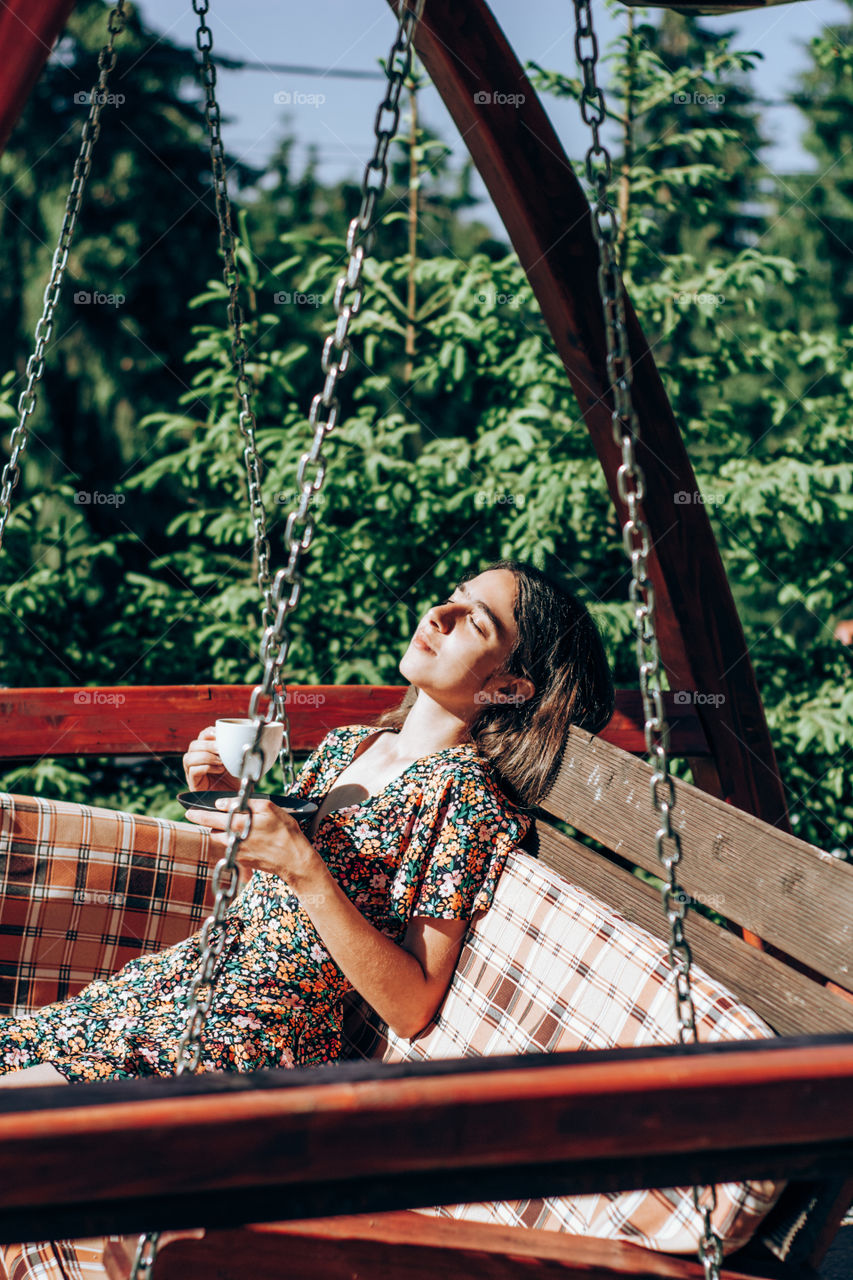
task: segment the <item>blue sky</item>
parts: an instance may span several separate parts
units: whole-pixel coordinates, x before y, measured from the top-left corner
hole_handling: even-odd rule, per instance
[[[328,180],[360,174],[371,147],[373,121],[381,84],[263,70],[219,73],[218,86],[223,113],[232,119],[223,132],[230,152],[261,166],[288,122],[298,141],[296,160],[300,166],[312,142],[319,150],[321,178]],[[213,0],[208,18],[217,52],[263,64],[280,63],[376,71],[378,57],[387,55],[396,22],[385,0],[258,0]],[[774,104],[784,97],[807,60],[805,45],[826,26],[850,18],[850,7],[842,0],[800,0],[772,8],[703,19],[709,29],[737,29],[735,48],[761,51],[765,55],[752,74],[757,94]],[[548,68],[575,70],[571,0],[492,0],[492,9],[523,63],[531,59]],[[793,108],[768,104],[763,114],[764,132],[771,142],[761,158],[769,169],[784,173],[811,164],[799,144],[802,116]],[[136,0],[146,23],[178,43],[194,45],[196,19],[189,0]],[[580,155],[587,143],[575,104],[547,100],[546,107],[569,155]],[[436,91],[425,91],[421,106],[423,119],[451,144],[460,159],[467,154]],[[602,46],[625,24],[624,9],[612,15],[601,0],[593,0],[593,11]],[[290,93],[291,106],[277,105],[275,94]],[[481,205],[477,215],[492,223],[489,208]],[[477,177],[475,190],[486,194]]]

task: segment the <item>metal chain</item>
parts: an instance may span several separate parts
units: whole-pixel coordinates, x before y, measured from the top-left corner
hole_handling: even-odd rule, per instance
[[[375,151],[364,170],[360,210],[349,224],[346,241],[349,258],[346,272],[338,278],[334,293],[334,305],[337,318],[335,329],[325,340],[320,365],[326,377],[323,389],[312,400],[307,422],[315,430],[311,449],[301,456],[296,474],[300,497],[297,508],[288,515],[284,539],[290,550],[287,565],[276,576],[273,589],[276,608],[275,621],[265,632],[260,646],[265,672],[262,685],[254,689],[248,714],[256,716],[260,696],[270,696],[272,674],[286,662],[291,643],[286,620],[298,604],[303,584],[298,563],[312,545],[316,522],[309,510],[322,490],[327,466],[322,452],[325,439],[336,427],[341,407],[336,395],[337,384],[349,367],[351,351],[348,336],[351,319],[361,310],[364,288],[362,277],[364,262],[372,251],[377,237],[373,220],[378,200],[384,190],[388,179],[388,151],[399,124],[401,90],[411,68],[414,34],[425,0],[417,0],[410,9],[407,0],[400,0],[398,28],[386,65],[387,87],[374,119]]]
[[[201,75],[206,94],[205,113],[208,129],[216,213],[219,227],[219,246],[223,261],[223,277],[229,296],[227,316],[232,333],[231,352],[236,391],[240,406],[238,425],[245,444],[243,452],[254,533],[254,546],[258,571],[257,583],[263,599],[262,622],[264,633],[272,625],[274,608],[270,568],[270,548],[261,483],[261,463],[255,439],[256,419],[251,402],[251,384],[245,368],[249,352],[244,332],[245,319],[240,299],[240,278],[236,255],[224,149],[221,134],[221,114],[216,95],[216,69],[212,59],[213,36],[205,16],[209,10],[209,0],[192,0],[199,21],[195,40],[202,59]],[[289,719],[286,708],[286,690],[278,691],[280,669],[276,672],[274,700],[276,719],[283,723],[283,739],[279,757],[287,791],[291,789],[296,781]]]
[[[151,1280],[154,1263],[156,1259],[161,1232],[144,1234],[140,1236],[129,1275],[129,1280]]]
[[[682,856],[680,837],[670,821],[675,805],[675,783],[668,767],[669,732],[660,684],[660,654],[656,633],[654,588],[646,568],[651,546],[650,530],[639,509],[646,495],[645,476],[634,452],[640,436],[639,421],[632,400],[632,374],[622,282],[615,247],[618,228],[617,212],[607,197],[612,173],[612,159],[598,132],[606,117],[604,94],[596,79],[598,49],[589,0],[573,0],[576,20],[575,52],[584,77],[579,106],[585,123],[591,128],[593,141],[585,157],[586,174],[595,196],[592,211],[593,228],[599,251],[598,284],[603,306],[607,351],[606,367],[613,394],[612,427],[614,441],[621,451],[622,462],[617,472],[617,490],[629,513],[623,528],[623,546],[631,562],[630,600],[633,606],[638,670],[643,703],[645,744],[655,768],[650,781],[652,803],[661,823],[655,834],[656,852],[664,873],[663,906],[671,930],[668,951],[674,977],[679,1042],[685,1044],[697,1041],[695,1012],[690,979],[692,955],[683,927],[690,900],[679,886],[676,872]],[[700,1202],[701,1188],[693,1187],[693,1201],[703,1225],[698,1254],[707,1280],[718,1280],[723,1260],[722,1243],[711,1222],[717,1204],[714,1186],[705,1205]]]
[[[106,90],[109,76],[117,60],[114,44],[116,36],[123,30],[126,22],[125,0],[119,0],[108,16],[109,39],[98,55],[99,78],[90,92],[89,114],[83,126],[80,149],[73,168],[73,178],[67,199],[58,242],[54,253],[50,277],[44,292],[43,311],[35,329],[35,346],[26,365],[27,385],[19,397],[18,406],[19,419],[10,438],[10,456],[0,478],[0,548],[2,548],[5,528],[10,515],[12,493],[20,477],[19,459],[27,447],[30,426],[29,421],[37,405],[36,384],[43,378],[46,348],[52,333],[55,311],[59,300],[66,265],[78,218],[85,186],[91,170],[92,151],[100,133],[100,112],[109,99]]]
[[[200,966],[187,995],[187,1024],[178,1047],[177,1075],[196,1070],[200,1062],[201,1038],[211,1005],[218,961],[224,949],[226,935],[225,914],[236,893],[239,872],[236,859],[240,844],[251,834],[252,814],[248,804],[255,786],[249,771],[252,758],[263,759],[260,742],[265,719],[258,707],[261,697],[273,699],[276,678],[288,656],[291,643],[286,621],[300,600],[302,581],[298,563],[312,545],[316,523],[309,509],[324,483],[326,466],[321,447],[338,422],[340,404],[336,396],[337,384],[349,368],[351,351],[348,334],[352,317],[360,313],[363,297],[362,267],[375,246],[376,231],[373,219],[388,178],[388,150],[398,128],[402,87],[411,69],[414,36],[424,0],[411,9],[401,0],[397,31],[386,66],[387,88],[374,120],[375,149],[365,168],[359,213],[350,221],[346,242],[349,257],[346,271],[338,279],[333,297],[338,322],[324,344],[320,366],[326,376],[323,390],[312,399],[308,420],[314,431],[312,447],[300,457],[296,476],[301,495],[297,509],[289,514],[285,534],[290,553],[287,565],[276,574],[271,594],[276,615],[262,637],[261,654],[265,664],[264,679],[251,694],[249,714],[255,721],[255,740],[244,752],[239,791],[234,804],[229,808],[225,831],[228,838],[225,853],[213,872],[214,908],[200,934]],[[150,1280],[157,1249],[156,1234],[141,1236],[129,1280]],[[235,818],[244,814],[238,829]]]

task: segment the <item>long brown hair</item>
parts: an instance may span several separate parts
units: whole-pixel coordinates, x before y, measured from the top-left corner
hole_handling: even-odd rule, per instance
[[[489,570],[507,569],[517,581],[513,615],[519,636],[503,667],[509,676],[525,676],[533,682],[536,691],[527,702],[488,702],[474,720],[470,732],[479,750],[489,760],[497,783],[508,797],[523,806],[533,806],[547,793],[557,774],[569,726],[575,724],[595,734],[610,721],[615,703],[613,680],[599,631],[586,606],[556,579],[524,561],[500,560],[464,575],[458,586]],[[401,729],[419,691],[412,685],[398,707],[378,717],[374,727]]]

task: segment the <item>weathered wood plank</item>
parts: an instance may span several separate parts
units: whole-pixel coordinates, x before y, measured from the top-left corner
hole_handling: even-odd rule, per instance
[[[734,934],[695,913],[690,913],[685,930],[696,962],[738,996],[781,1035],[816,1034],[853,1029],[853,1005],[776,958],[749,945]],[[668,935],[659,891],[595,852],[541,821],[537,826],[540,859],[569,880],[614,907],[632,921],[661,939]]]
[[[52,755],[183,753],[192,737],[220,716],[246,716],[253,686],[200,686],[124,686],[80,689],[59,687],[0,689],[0,759]],[[287,686],[287,703],[295,750],[312,750],[330,729],[352,723],[368,723],[401,701],[407,686]],[[616,711],[602,736],[627,751],[645,752],[641,698],[638,690],[617,690]],[[699,757],[709,751],[694,708],[676,703],[667,695],[667,712],[672,724],[674,753]]]
[[[692,896],[717,895],[719,913],[848,989],[853,985],[853,867],[678,779],[672,825],[681,838],[683,856],[678,880]],[[571,728],[560,772],[542,807],[626,859],[658,874],[654,840],[657,823],[649,788],[651,769],[646,763],[581,730]]]
[[[766,1041],[708,1046],[544,1055],[386,1066],[369,1062],[302,1071],[116,1081],[101,1085],[0,1090],[0,1239],[43,1238],[70,1231],[83,1235],[158,1227],[217,1226],[450,1202],[726,1180],[736,1177],[839,1176],[853,1161],[853,1035],[808,1041]]]
[[[596,1280],[703,1280],[703,1267],[695,1260],[654,1253],[629,1243],[584,1238],[563,1233],[436,1218],[406,1211],[283,1223],[269,1223],[235,1231],[210,1233],[205,1239],[170,1240],[160,1249],[154,1280],[240,1280],[281,1280],[285,1263],[289,1274],[304,1280],[431,1280],[440,1275],[443,1280],[521,1280],[525,1277],[581,1277]],[[127,1280],[136,1240],[108,1241],[104,1259],[110,1280]],[[721,1273],[721,1280],[755,1280],[755,1275],[730,1265]]]

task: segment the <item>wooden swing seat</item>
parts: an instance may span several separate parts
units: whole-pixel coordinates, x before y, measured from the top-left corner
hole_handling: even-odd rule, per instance
[[[703,504],[674,505],[673,493],[698,488],[650,350],[628,300],[627,319],[641,436],[661,653],[673,687],[714,696],[715,715],[694,718],[685,753],[697,783],[742,811],[681,783],[678,790],[684,889],[727,921],[691,917],[689,934],[698,963],[784,1036],[842,1032],[832,1040],[763,1042],[687,1050],[622,1049],[571,1055],[530,1053],[519,1059],[347,1063],[329,1073],[258,1073],[257,1077],[114,1082],[69,1095],[67,1089],[9,1090],[0,1103],[0,1164],[7,1192],[0,1216],[0,1239],[203,1225],[217,1234],[165,1245],[154,1274],[279,1275],[284,1265],[302,1277],[361,1274],[391,1280],[443,1269],[447,1275],[701,1276],[698,1263],[616,1242],[400,1211],[459,1200],[566,1195],[748,1177],[793,1180],[762,1229],[755,1259],[729,1258],[724,1276],[811,1276],[853,1194],[849,1177],[853,1147],[853,1007],[848,1000],[852,870],[786,834],[785,800],[742,630]],[[621,521],[626,516],[618,485],[595,250],[586,198],[535,95],[483,0],[430,0],[416,38],[417,51],[468,146],[500,212],[574,389]],[[536,832],[539,860],[660,938],[663,926],[658,892],[631,870],[653,871],[647,771],[617,749],[643,749],[635,715],[632,742],[571,735],[563,771]],[[249,691],[229,705],[209,689],[197,727],[180,714],[164,725],[154,691],[130,691],[116,715],[90,690],[94,739],[82,746],[67,705],[74,691],[40,691],[43,718],[31,740],[33,753],[183,751],[190,732],[220,714],[245,714]],[[37,1006],[49,988],[87,980],[74,926],[47,922],[39,962],[14,980]],[[197,925],[197,903],[171,923],[131,893],[119,909],[128,929],[111,931],[114,968],[124,949],[167,945]],[[141,838],[169,893],[182,825],[140,820],[122,852],[152,893],[156,879],[133,840]],[[31,82],[70,6],[67,0],[28,0],[26,77]],[[482,88],[512,84],[518,106],[482,108]],[[85,885],[112,884],[112,862],[87,859]],[[122,1241],[113,1240],[104,1254],[111,1275],[122,1274]],[[305,1220],[243,1229],[246,1218],[280,1219],[285,1212]],[[564,823],[605,848],[599,853],[559,829]],[[26,879],[26,853],[18,844],[10,861]],[[322,703],[312,721],[313,745],[324,731]],[[446,1009],[464,983],[462,962],[447,999]],[[19,738],[7,755],[31,754]],[[228,1257],[216,1248],[227,1241],[239,1251]],[[193,877],[191,856],[177,877]],[[762,937],[773,953],[750,944]]]
[[[733,1057],[715,1055],[699,1118],[689,1114],[699,1095],[678,1090],[697,1065],[678,1054],[657,1063],[639,1150],[613,1118],[636,1070],[636,1049],[618,1051],[607,1106],[594,1114],[610,1165],[587,1144],[554,1166],[560,1147],[546,1144],[540,1117],[550,1115],[529,1071],[515,1084],[514,1114],[541,1122],[509,1126],[505,1142],[482,1164],[463,1172],[417,1169],[417,1134],[429,1133],[432,1153],[458,1147],[460,1085],[443,1074],[421,1081],[419,1071],[451,1066],[427,1060],[455,1025],[449,1006],[470,999],[476,950],[469,940],[440,1016],[419,1038],[397,1045],[397,1063],[409,1063],[415,1094],[400,1104],[396,1164],[380,1142],[371,1147],[370,1175],[347,1182],[348,1149],[339,1150],[344,1183],[310,1198],[292,1173],[252,1170],[252,1150],[233,1154],[243,1173],[221,1166],[221,1154],[234,1140],[235,1107],[271,1097],[269,1079],[257,1095],[243,1092],[256,1078],[195,1078],[190,1087],[213,1095],[192,1136],[190,1163],[180,1158],[188,1104],[173,1080],[116,1082],[86,1089],[72,1108],[65,1089],[7,1090],[0,1107],[0,1155],[15,1183],[15,1204],[0,1212],[1,1238],[39,1237],[199,1225],[225,1227],[238,1252],[217,1258],[221,1276],[274,1275],[274,1257],[314,1257],[298,1274],[333,1276],[349,1256],[370,1275],[418,1275],[418,1265],[495,1279],[505,1274],[701,1276],[696,1262],[611,1240],[577,1239],[573,1234],[399,1212],[406,1206],[466,1200],[591,1193],[596,1175],[611,1189],[715,1179],[796,1177],[768,1219],[744,1266],[765,1277],[812,1274],[853,1193],[848,1180],[853,1138],[853,1006],[845,995],[853,900],[853,868],[681,781],[674,820],[684,847],[683,882],[688,893],[726,918],[731,928],[690,913],[689,935],[697,963],[784,1037],[846,1032],[828,1044],[795,1045],[795,1082],[783,1084],[770,1117],[759,1115],[777,1043],[728,1046],[761,1083],[757,1093],[743,1092],[747,1073],[738,1068],[736,1119],[722,1117]],[[628,868],[654,869],[648,766],[612,744],[572,729],[560,774],[534,830],[542,874],[564,876],[568,889],[600,898],[657,938],[665,932],[658,891]],[[148,851],[169,894],[168,866],[193,901],[196,874],[206,893],[206,836],[190,826],[100,811],[126,824],[127,849]],[[69,920],[58,918],[40,936],[44,961],[29,957],[28,990],[0,994],[7,1007],[37,1007],[94,977],[68,962],[80,945],[68,943]],[[127,900],[108,964],[118,968],[133,950],[160,948],[196,929],[207,907],[200,896],[182,914],[147,905]],[[164,1245],[155,1275],[203,1273],[219,1232],[202,1240],[177,1240]],[[286,1204],[299,1216],[377,1210],[368,1216],[245,1228],[223,1218],[220,1188],[230,1185],[238,1213],[275,1219]],[[115,884],[110,860],[91,855],[65,886],[66,909],[74,884],[91,894],[91,929],[99,930],[97,894]],[[351,1092],[328,1112],[311,1102],[318,1144],[367,1103]],[[20,885],[33,880],[32,853],[19,838],[9,865]],[[322,707],[308,707],[299,724],[313,723],[314,743],[329,729]],[[424,1129],[422,1088],[448,1090]],[[7,929],[16,896],[8,896],[0,920],[0,940],[6,947],[16,928]],[[564,822],[607,848],[597,852],[557,827]],[[742,940],[736,925],[757,934],[773,947],[772,955]],[[283,1103],[311,1087],[294,1079],[306,1073],[258,1073],[291,1076]],[[104,1258],[114,1276],[125,1244],[111,1240]],[[163,1143],[180,1169],[177,1185],[163,1174]],[[507,1231],[524,1235],[526,1246],[506,1260]],[[99,1152],[96,1172],[80,1161],[81,1140]],[[34,1169],[13,1156],[18,1147],[41,1152]],[[213,699],[204,699],[204,724],[225,710]],[[566,1135],[566,1121],[554,1114],[546,1135]],[[501,1053],[499,1039],[462,1052]],[[368,1063],[389,1100],[382,1064]],[[145,1137],[156,1114],[157,1136],[146,1154]],[[742,1275],[740,1254],[726,1268],[727,1277]],[[671,1126],[686,1134],[687,1146],[672,1145]],[[39,1105],[50,1106],[50,1128],[39,1123]],[[549,1046],[532,1041],[525,1063]],[[28,699],[28,691],[5,691],[4,698]],[[127,1129],[124,1116],[135,1107],[139,1115]],[[0,957],[0,976],[10,972],[6,955]],[[805,1078],[819,1066],[819,1086]],[[98,708],[107,734],[110,715]],[[62,804],[38,801],[48,811]]]

